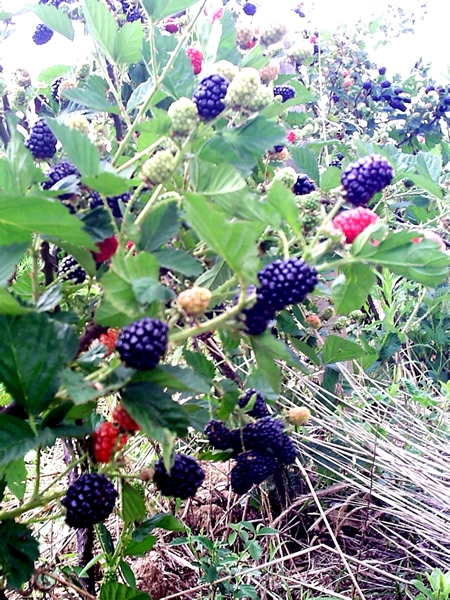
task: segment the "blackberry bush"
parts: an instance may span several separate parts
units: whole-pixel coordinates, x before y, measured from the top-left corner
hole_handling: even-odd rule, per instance
[[[122,361],[129,367],[141,370],[149,370],[154,368],[166,352],[168,339],[167,337],[168,329],[167,325],[159,320],[148,317],[144,318],[134,322],[122,329],[116,344],[116,349]]]
[[[112,513],[118,494],[115,488],[111,482],[106,476],[95,473],[85,473],[78,478],[74,483],[70,485],[61,503],[66,508],[66,523],[71,527],[79,529],[89,527],[97,523],[102,522]]]
[[[183,499],[195,496],[205,477],[204,471],[195,459],[184,454],[178,453],[175,457],[174,464],[168,473],[161,458],[155,465],[155,470],[153,480],[158,490],[165,496],[171,496]]]

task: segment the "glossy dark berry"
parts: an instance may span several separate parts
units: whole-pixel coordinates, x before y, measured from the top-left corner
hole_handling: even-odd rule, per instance
[[[403,89],[400,87],[396,87],[394,88],[394,92],[397,96],[398,95],[403,92]]]
[[[219,74],[212,74],[202,79],[192,96],[192,100],[197,106],[199,117],[204,120],[211,120],[220,114],[225,108],[225,104],[224,100],[226,95],[229,84],[228,80],[223,76]]]
[[[273,150],[275,153],[279,153],[282,152],[285,147],[284,145],[278,145],[274,146]]]
[[[42,183],[42,189],[47,190],[52,189],[54,186],[67,177],[72,176],[80,177],[79,171],[73,164],[68,161],[63,161],[51,166],[46,173],[47,181]],[[62,194],[58,197],[65,200],[71,196],[70,192],[67,194]]]
[[[378,69],[380,75],[385,75],[386,71],[386,67],[380,67],[379,70]]]
[[[220,450],[225,450],[231,448],[230,430],[225,426],[223,422],[216,420],[210,420],[207,424],[204,431],[212,448]]]
[[[382,82],[381,83],[381,87],[384,88],[389,88],[391,86],[391,82],[387,80],[386,80]]]
[[[195,459],[184,454],[177,454],[173,465],[168,474],[161,458],[155,463],[155,472],[153,477],[153,481],[160,492],[165,496],[171,496],[186,499],[195,495],[205,477],[204,471]]]
[[[426,87],[425,92],[426,93],[428,93],[435,90],[435,86],[431,85],[430,85]]]
[[[305,174],[298,174],[297,180],[292,189],[293,193],[296,195],[304,195],[308,194],[316,189],[315,183]]]
[[[243,311],[243,313],[245,320],[245,326],[246,332],[250,335],[258,335],[264,332],[269,325],[269,323],[275,319],[275,311],[269,307],[262,301],[257,299],[257,300],[253,306]]]
[[[103,521],[112,513],[118,494],[112,483],[103,475],[95,473],[85,473],[78,478],[74,483],[70,485],[61,503],[66,509],[66,523],[70,526],[76,528],[86,528]]]
[[[68,255],[62,259],[58,266],[57,273],[60,278],[65,281],[69,281],[76,284],[80,284],[84,282],[86,278],[86,273],[82,266],[78,263],[74,257],[70,255]]]
[[[257,296],[258,300],[268,307],[275,311],[281,310],[285,307],[291,304],[297,304],[301,302],[306,298],[307,294],[313,291],[318,281],[316,269],[306,264],[303,260],[296,258],[292,258],[287,260],[278,259],[267,265],[263,269],[259,271],[258,276],[260,286],[257,290]]]
[[[399,99],[397,98],[395,98],[391,100],[389,104],[394,109],[401,110],[399,111],[404,112],[406,111],[406,107],[404,103]]]
[[[253,388],[249,388],[245,393],[239,400],[239,407],[244,408],[249,404],[250,400],[254,397],[254,404],[252,409],[247,413],[251,416],[257,419],[259,419],[270,415],[262,393]]]
[[[279,463],[287,465],[294,463],[298,455],[298,451],[293,441],[287,434],[283,434],[282,440],[278,446],[273,449],[274,454]]]
[[[295,97],[296,95],[295,89],[291,86],[287,85],[277,85],[279,86],[274,86],[273,91],[274,98],[276,96],[281,96],[282,98],[282,103],[283,103],[290,99]]]
[[[141,370],[148,370],[152,369],[157,365],[167,348],[168,336],[167,338],[168,329],[167,325],[162,321],[148,317],[145,317],[130,324],[122,329],[116,344],[116,349],[122,361],[129,367]]]
[[[284,426],[282,422],[271,417],[267,416],[246,425],[241,429],[235,429],[230,431],[230,436],[232,447],[235,457],[243,452],[251,450],[258,450],[264,452],[269,452],[282,446],[284,433]]]
[[[252,16],[256,13],[257,9],[257,8],[254,4],[250,2],[246,2],[243,6],[243,12],[248,15],[251,16]]]
[[[117,219],[121,219],[123,216],[123,210],[122,210],[129,201],[131,197],[131,193],[127,192],[121,195],[113,196],[108,196],[106,199],[108,205],[112,212],[113,216]],[[100,206],[103,207],[104,205],[103,201],[100,195],[95,191],[90,200],[89,205],[91,210]]]
[[[145,20],[145,16],[143,11],[134,5],[133,7],[128,10],[126,14],[126,20],[129,22],[139,21],[143,22]]]
[[[32,127],[29,135],[24,145],[28,148],[35,159],[49,159],[53,157],[56,151],[57,140],[43,118],[39,118]]]
[[[342,173],[341,182],[345,191],[346,199],[352,204],[356,206],[365,206],[375,194],[383,190],[386,186],[390,184],[394,175],[393,167],[385,157],[380,155],[369,155],[349,164]]]
[[[38,45],[43,45],[47,43],[53,36],[53,30],[43,24],[38,24],[32,38],[33,42]]]
[[[231,472],[230,479],[231,489],[238,494],[243,494],[249,491],[253,485],[258,485],[274,473],[277,467],[277,463],[274,457],[263,452],[252,450],[241,454],[236,458],[236,463]]]
[[[371,89],[373,84],[372,83],[371,81],[365,81],[362,87],[367,91]]]
[[[336,167],[340,169],[342,168],[342,163],[341,161],[337,159],[334,159],[330,161],[330,166],[332,166]]]
[[[51,95],[52,97],[55,102],[59,102],[59,87],[63,80],[64,82],[64,77],[62,76],[53,80],[51,86]]]

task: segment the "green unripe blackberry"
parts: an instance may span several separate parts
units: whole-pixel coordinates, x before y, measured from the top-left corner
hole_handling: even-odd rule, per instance
[[[315,228],[321,221],[321,215],[313,212],[306,212],[302,217],[302,221],[304,228],[308,231],[309,231]]]
[[[260,36],[261,43],[267,46],[278,43],[283,39],[287,32],[286,26],[282,24],[269,24],[261,31]]]
[[[300,203],[301,207],[308,211],[316,211],[320,209],[321,203],[321,197],[319,193],[311,193],[303,197],[302,196]]]
[[[273,94],[271,89],[265,86],[260,86],[253,98],[246,106],[249,109],[253,111],[258,111],[262,110],[273,103],[274,99]]]
[[[141,176],[142,179],[145,183],[154,185],[162,183],[172,176],[176,168],[176,160],[172,153],[166,150],[158,151],[142,165]]]
[[[294,169],[295,168],[289,167],[285,167],[275,172],[274,176],[273,181],[279,181],[285,186],[289,188],[293,187],[297,179],[297,174]]]
[[[250,67],[246,67],[241,70],[230,84],[225,98],[225,102],[232,107],[246,107],[253,102],[255,95],[260,91],[261,84],[259,72],[255,69]]]
[[[221,60],[215,63],[212,70],[226,78],[231,83],[235,77],[239,72],[239,67],[230,62],[226,60]]]
[[[314,52],[314,46],[310,41],[305,39],[297,42],[288,49],[287,54],[298,64],[302,64],[306,60],[312,57]]]
[[[331,306],[329,306],[325,308],[320,315],[320,319],[325,322],[330,320],[335,314],[334,308]]]
[[[197,105],[190,99],[186,97],[181,97],[181,98],[172,103],[168,110],[168,114],[171,119],[174,133],[182,135],[189,134],[195,127],[199,121]]]

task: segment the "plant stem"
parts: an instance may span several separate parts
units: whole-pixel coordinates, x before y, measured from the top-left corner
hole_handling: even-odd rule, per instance
[[[4,510],[0,511],[0,521],[7,519],[11,519],[21,515],[35,508],[46,505],[54,500],[58,499],[65,495],[65,491],[57,492],[48,496],[44,497],[42,494],[19,507],[15,509],[9,510]]]

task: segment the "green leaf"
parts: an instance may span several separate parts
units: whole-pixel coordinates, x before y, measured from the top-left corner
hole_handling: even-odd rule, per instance
[[[30,187],[33,183],[37,183],[43,180],[43,175],[41,170],[36,167],[34,160],[30,152],[25,148],[23,136],[19,132],[17,118],[10,113],[7,117],[8,126],[11,133],[11,138],[6,149],[6,156],[7,162],[2,163],[1,188],[4,192],[14,194],[24,194]]]
[[[376,282],[376,278],[375,274],[370,266],[362,263],[355,263],[341,268],[342,273],[336,277],[332,285],[331,291],[335,309],[338,314],[348,314],[352,311],[361,307],[367,299]]]
[[[142,57],[143,33],[142,25],[138,20],[130,23],[126,23],[120,28],[116,38],[115,54],[114,57],[118,64],[127,64],[136,63],[140,61]]]
[[[100,600],[152,600],[150,595],[145,592],[143,592],[129,586],[115,582],[106,583],[101,586],[100,595]]]
[[[410,179],[415,185],[424,189],[428,191],[435,196],[442,199],[443,195],[442,191],[438,184],[428,177],[417,173],[406,171],[398,174],[394,181],[400,180],[406,178]]]
[[[329,335],[326,340],[322,350],[322,355],[323,363],[327,364],[351,360],[364,356],[366,353],[364,349],[356,343],[342,337],[334,335]]]
[[[116,45],[116,40],[118,32],[118,26],[111,11],[103,3],[98,0],[82,0],[83,13],[87,27],[94,40],[103,50],[107,58],[112,62],[114,62],[115,49]]]
[[[160,266],[190,278],[193,277],[197,277],[203,270],[203,266],[197,259],[187,252],[173,248],[165,248],[154,252],[154,255]]]
[[[126,584],[132,588],[136,588],[136,579],[133,571],[129,564],[123,559],[119,561],[119,568],[123,578]]]
[[[157,540],[157,536],[149,535],[140,542],[132,540],[128,543],[123,552],[125,556],[143,556],[152,549],[155,544]]]
[[[272,210],[273,220],[271,225],[275,229],[279,229],[281,223],[278,223],[277,214],[290,226],[296,235],[301,236],[301,222],[299,216],[299,210],[296,203],[294,195],[290,189],[289,189],[279,181],[274,181],[270,186],[269,191],[267,195],[266,202],[271,206]]]
[[[39,5],[34,6],[32,10],[41,20],[46,26],[59,33],[73,42],[74,36],[74,30],[70,17],[64,12],[51,5],[37,4]]]
[[[145,8],[152,17],[154,21],[158,21],[166,17],[182,11],[196,4],[199,0],[143,0],[143,4]]]
[[[70,242],[76,245],[82,245],[94,249],[95,246],[87,233],[82,230],[82,223],[63,206],[58,200],[51,200],[37,196],[16,196],[0,195],[0,245],[9,246],[13,244],[19,244],[30,243],[32,233],[39,233],[45,236],[50,236],[55,239]]]
[[[137,247],[141,250],[152,252],[158,249],[167,241],[176,236],[181,226],[181,223],[176,202],[165,205],[160,205],[145,219],[141,226],[141,237]]]
[[[95,526],[98,536],[103,548],[104,548],[106,553],[112,556],[115,549],[113,540],[111,535],[109,531],[104,524],[105,523],[100,522]]]
[[[25,461],[23,457],[20,458],[9,463],[5,471],[5,478],[7,485],[10,490],[19,501],[22,501],[25,495],[27,478],[28,473],[25,465]]]
[[[165,429],[169,430],[181,436],[186,435],[189,424],[189,419],[188,414],[184,408],[176,402],[158,386],[149,382],[129,383],[122,392],[122,401],[125,407],[135,421],[141,426],[143,431],[152,439],[161,443],[165,442],[166,436]]]
[[[320,176],[316,154],[308,147],[295,147],[291,149],[291,155],[298,170],[307,175],[318,185],[319,185]]]
[[[20,589],[22,585],[31,577],[34,572],[34,563],[39,557],[39,543],[32,535],[30,530],[24,525],[16,522],[11,519],[6,519],[0,523],[0,538],[2,542],[0,545],[0,563],[2,575],[6,580],[9,587],[15,589]]]
[[[327,168],[325,172],[321,175],[320,182],[320,187],[323,192],[327,192],[340,186],[341,181],[341,177],[342,171],[338,167],[332,166]]]
[[[186,531],[186,527],[182,522],[172,515],[167,513],[159,513],[144,522],[133,532],[132,537],[134,541],[141,542],[146,539],[150,532],[157,528],[175,532],[182,532]]]
[[[0,287],[0,314],[7,315],[19,315],[28,313],[31,309],[21,305],[6,289]]]
[[[97,75],[91,75],[88,79],[84,87],[69,89],[64,91],[64,96],[73,101],[87,108],[98,111],[105,111],[114,114],[119,114],[120,110],[116,102],[110,98],[108,93],[109,85],[107,81]]]
[[[231,165],[223,163],[216,165],[212,168],[210,163],[199,161],[199,176],[196,191],[201,193],[206,196],[214,196],[239,193],[247,187],[246,182],[238,170]]]
[[[248,282],[254,282],[259,263],[257,244],[257,235],[249,223],[230,221],[202,196],[196,194],[186,193],[186,217],[194,229],[210,248],[225,260],[237,274]]]
[[[93,189],[106,196],[120,195],[130,190],[130,183],[129,179],[124,178],[113,172],[106,171],[91,177],[83,177],[82,182],[88,187]]]
[[[121,497],[122,501],[122,518],[125,523],[130,523],[142,520],[146,514],[146,510],[145,501],[140,492],[132,486],[124,481],[122,481],[122,493]]]
[[[209,393],[210,389],[210,381],[199,375],[189,368],[169,365],[159,365],[156,368],[141,374],[137,374],[133,379],[135,381],[147,381],[167,390],[178,391],[189,391],[197,393],[195,394]]]
[[[61,385],[65,387],[73,403],[77,405],[84,404],[96,399],[104,395],[104,391],[96,389],[94,385],[86,382],[83,376],[80,372],[69,369],[64,369],[61,374]]]
[[[258,367],[263,371],[268,382],[276,394],[279,394],[281,381],[281,374],[280,367],[275,361],[280,360],[285,361],[290,365],[296,368],[303,370],[298,358],[289,348],[285,343],[277,339],[268,332],[255,336],[251,336],[251,343],[252,347]]]
[[[215,368],[214,363],[206,358],[206,356],[199,352],[195,352],[185,349],[183,353],[185,359],[187,364],[201,377],[210,381],[214,378],[215,374]]]
[[[35,435],[28,423],[16,417],[5,414],[0,414],[0,465],[6,465],[23,457],[26,453],[37,445]]]
[[[88,136],[80,131],[58,122],[54,119],[47,119],[47,123],[54,134],[60,141],[69,159],[78,169],[83,176],[95,176],[99,171],[100,156],[99,151],[95,145],[90,141]]]
[[[2,333],[0,337],[0,378],[4,383],[7,390],[19,404],[23,406],[31,413],[38,413],[48,406],[59,386],[59,375],[69,357],[68,348],[72,354],[73,346],[78,347],[75,331],[70,326],[64,326],[66,339],[60,335],[62,331],[56,322],[52,321],[44,313],[19,316],[0,316],[0,326]]]

